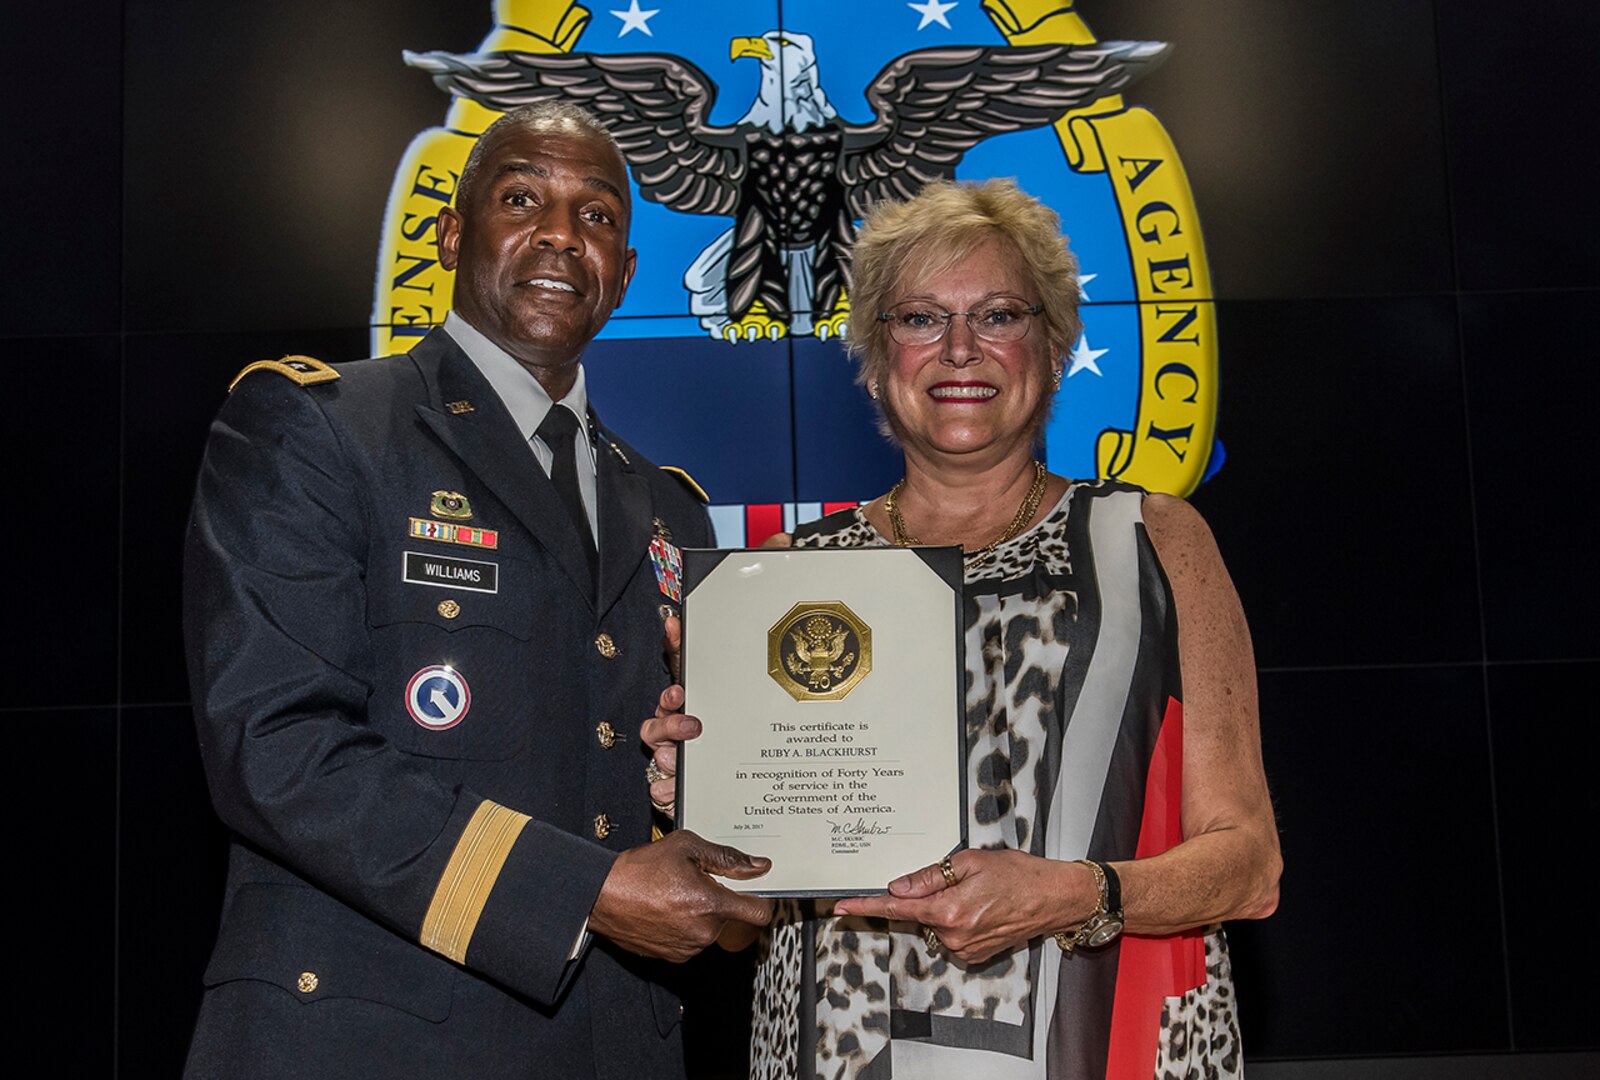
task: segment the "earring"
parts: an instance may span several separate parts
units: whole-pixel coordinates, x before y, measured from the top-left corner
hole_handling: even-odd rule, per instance
[[[869,381],[868,388],[869,397],[874,400],[878,400],[879,396],[878,384],[876,379]]]
[[[1061,388],[1063,379],[1063,369],[1059,368],[1054,368],[1052,374],[1053,389],[1058,390]]]

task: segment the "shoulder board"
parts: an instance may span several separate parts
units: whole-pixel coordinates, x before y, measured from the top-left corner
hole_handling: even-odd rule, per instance
[[[288,355],[279,360],[261,360],[248,365],[235,376],[228,388],[230,392],[246,375],[258,370],[269,370],[277,372],[302,386],[337,380],[341,377],[337,371],[322,361],[303,355]]]
[[[676,478],[684,487],[702,503],[709,503],[709,497],[703,488],[683,469],[672,466],[660,466],[660,470]]]

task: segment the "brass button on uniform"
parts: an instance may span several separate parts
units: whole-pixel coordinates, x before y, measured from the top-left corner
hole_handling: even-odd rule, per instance
[[[594,833],[597,839],[603,840],[607,838],[611,831],[611,824],[608,817],[605,813],[600,813],[594,817]]]
[[[304,994],[309,994],[316,990],[319,982],[318,977],[314,972],[307,971],[299,974],[297,982],[297,987],[300,992]]]
[[[598,742],[602,748],[609,749],[615,745],[616,739],[614,727],[605,721],[601,721],[595,729]]]
[[[595,637],[595,645],[600,654],[607,659],[615,658],[619,651],[609,633],[601,632]]]
[[[453,619],[460,614],[461,608],[458,602],[452,599],[448,599],[439,603],[437,610],[440,615],[446,619]]]

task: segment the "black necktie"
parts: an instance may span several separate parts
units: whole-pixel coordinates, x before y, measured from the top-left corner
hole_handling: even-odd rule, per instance
[[[572,411],[560,405],[553,405],[535,433],[552,451],[551,479],[581,540],[589,566],[592,586],[597,580],[597,553],[594,539],[578,486],[575,452],[575,436],[578,430],[578,421]]]

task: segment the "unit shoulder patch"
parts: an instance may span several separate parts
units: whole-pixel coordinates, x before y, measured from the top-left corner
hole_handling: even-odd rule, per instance
[[[662,471],[670,475],[680,482],[689,492],[703,504],[709,503],[709,496],[701,486],[695,481],[691,475],[681,468],[670,466],[658,466]]]
[[[236,375],[228,387],[230,392],[247,375],[258,370],[268,370],[276,372],[303,386],[338,380],[341,376],[338,371],[322,361],[303,355],[288,355],[278,360],[262,360],[249,364]]]

